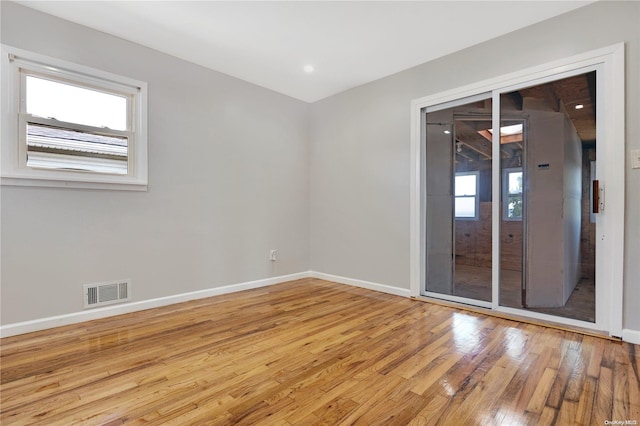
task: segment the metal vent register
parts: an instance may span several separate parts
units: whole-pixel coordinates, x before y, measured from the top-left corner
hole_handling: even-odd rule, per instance
[[[84,292],[84,307],[89,308],[117,303],[130,300],[130,279],[121,280],[96,284],[88,284],[83,286]]]

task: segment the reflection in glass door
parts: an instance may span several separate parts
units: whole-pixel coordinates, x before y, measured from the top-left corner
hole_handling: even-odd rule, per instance
[[[591,213],[590,187],[596,159],[595,71],[534,86],[500,94],[500,129],[493,130],[492,102],[488,95],[429,108],[426,112],[425,153],[426,295],[488,306],[493,302],[505,307],[522,309],[595,323],[595,224]],[[499,239],[498,301],[493,300],[492,224],[497,224]],[[493,167],[499,167],[499,188],[493,189]],[[499,140],[499,150],[492,148]],[[494,158],[494,152],[499,152],[499,158]],[[499,218],[492,217],[497,210]]]
[[[500,163],[501,175],[501,244],[500,305],[595,323],[595,220],[592,214],[591,185],[596,158],[596,71],[586,73],[506,93],[500,96],[501,125],[500,144],[502,155]]]
[[[411,187],[411,293],[486,307],[498,312],[554,322],[621,337],[622,329],[623,279],[624,261],[624,129],[624,45],[620,44],[493,79],[416,99],[412,102]]]
[[[448,105],[427,112],[425,155],[426,165],[426,289],[428,295],[462,301],[469,299],[478,302],[492,302],[492,175],[491,120],[491,98],[487,96],[464,104]]]
[[[524,225],[526,221],[526,200],[524,187],[526,175],[525,158],[526,134],[527,121],[522,118],[513,118],[508,120],[501,120],[500,137],[500,229],[500,304],[504,306],[517,307],[526,306],[524,271],[525,241]]]

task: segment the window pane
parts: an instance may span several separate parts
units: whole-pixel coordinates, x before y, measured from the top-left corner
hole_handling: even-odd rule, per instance
[[[127,174],[128,168],[127,158],[128,154],[128,141],[127,137],[105,136],[31,123],[27,123],[27,166],[39,168],[91,171],[100,173],[121,174]]]
[[[455,175],[455,196],[476,196],[476,177],[475,173],[470,175]]]
[[[522,219],[522,195],[511,196],[511,194],[508,198],[508,202],[507,213],[508,218],[518,219]]]
[[[476,205],[475,201],[475,197],[456,197],[455,202],[455,216],[459,218],[475,218],[476,214],[475,209]]]
[[[523,191],[523,184],[522,171],[518,172],[512,172],[508,173],[508,188],[509,194],[521,194]]]
[[[127,130],[127,97],[115,95],[31,76],[26,76],[26,112],[32,115],[85,125],[97,127],[105,127],[117,130]]]

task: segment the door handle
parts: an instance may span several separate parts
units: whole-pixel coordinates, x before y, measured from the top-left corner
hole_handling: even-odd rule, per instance
[[[592,197],[593,201],[592,212],[595,213],[601,213],[604,209],[605,198],[604,187],[600,185],[598,180],[593,180],[592,185]]]

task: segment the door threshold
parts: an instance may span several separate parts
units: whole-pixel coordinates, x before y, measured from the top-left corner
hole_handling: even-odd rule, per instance
[[[434,304],[463,310],[503,319],[551,328],[569,332],[573,332],[594,337],[598,337],[617,342],[621,342],[622,338],[611,336],[607,333],[580,327],[576,327],[550,321],[535,319],[529,317],[495,311],[490,308],[485,308],[472,305],[424,296],[411,296],[411,299]]]

